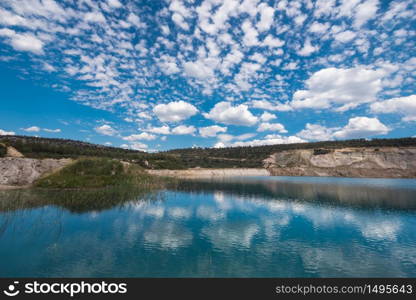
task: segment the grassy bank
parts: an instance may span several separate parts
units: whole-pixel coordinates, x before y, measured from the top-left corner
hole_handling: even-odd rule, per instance
[[[155,177],[149,174],[142,167],[132,164],[124,164],[117,160],[105,158],[81,158],[57,172],[42,178],[35,182],[34,186],[42,188],[91,188],[114,187],[129,187],[156,188],[162,186],[164,179]]]

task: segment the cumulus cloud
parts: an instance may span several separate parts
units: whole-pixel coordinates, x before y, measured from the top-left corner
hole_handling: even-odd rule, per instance
[[[7,131],[2,129],[0,129],[0,135],[15,135],[15,132],[11,131]]]
[[[126,147],[121,147],[124,148],[129,148],[133,150],[143,151],[147,151],[148,147],[148,145],[140,142],[135,142],[129,145],[124,144],[121,146],[128,146]]]
[[[257,124],[258,118],[251,113],[248,109],[248,106],[243,104],[235,106],[233,106],[228,102],[219,102],[213,107],[209,113],[205,113],[203,114],[205,118],[213,120],[217,122],[231,125],[250,126]]]
[[[103,124],[105,125],[99,126],[94,128],[97,133],[104,135],[110,136],[114,136],[118,134],[118,131],[109,125],[107,124]]]
[[[189,118],[197,113],[198,111],[195,106],[191,104],[181,100],[179,101],[174,101],[167,104],[162,104],[156,105],[153,109],[153,111],[159,119],[160,121],[165,122],[177,122],[182,121]]]
[[[262,32],[265,31],[269,30],[273,22],[274,14],[274,9],[266,4],[262,2],[259,6],[260,14],[260,19],[258,23],[256,25],[257,29]]]
[[[333,133],[333,137],[339,139],[362,138],[374,136],[387,134],[391,129],[386,126],[380,122],[377,118],[359,117],[355,117],[350,119],[347,125],[341,129]]]
[[[324,34],[329,28],[329,24],[325,23],[321,23],[316,21],[314,23],[313,22],[309,28],[309,31],[313,33]]]
[[[269,121],[277,118],[276,115],[266,112],[265,112],[260,116],[260,120],[264,122],[268,122]]]
[[[173,128],[171,133],[175,135],[193,135],[197,129],[193,126],[180,125],[178,126]]]
[[[213,77],[214,75],[213,69],[202,62],[200,61],[197,61],[193,62],[188,62],[184,63],[184,70],[185,72],[188,76],[202,80]]]
[[[41,130],[40,127],[36,126],[32,126],[30,127],[21,129],[27,132],[39,132]]]
[[[290,111],[294,109],[289,105],[285,103],[276,102],[272,102],[265,100],[255,100],[250,103],[253,108],[257,108],[262,109],[274,111]]]
[[[164,125],[160,127],[148,127],[146,130],[146,131],[157,134],[163,134],[167,135],[170,134],[170,127],[166,125]]]
[[[336,34],[335,36],[335,40],[340,41],[338,42],[346,43],[350,41],[356,37],[356,33],[350,30],[347,30]]]
[[[287,131],[283,125],[279,123],[273,123],[263,122],[265,123],[261,123],[258,128],[257,131],[261,132],[268,131],[277,131],[281,133],[287,133]]]
[[[384,70],[380,69],[375,70],[363,67],[356,67],[351,69],[331,68],[327,68],[316,72],[305,82],[307,90],[299,90],[294,93],[291,105],[295,109],[308,108],[321,109],[334,107],[339,110],[347,110],[363,103],[375,101],[377,93],[382,89],[382,78],[386,74]]]
[[[121,4],[119,0],[108,0],[107,2],[109,6],[113,7],[114,8],[118,8],[122,7],[122,2]]]
[[[378,9],[379,1],[377,0],[366,0],[368,1],[364,1],[356,7],[356,12],[355,16],[354,25],[356,27],[360,27],[370,20],[371,19],[375,17]]]
[[[217,137],[218,141],[214,146],[215,148],[219,148],[223,147],[232,146],[234,141],[235,142],[240,141],[244,141],[248,139],[252,138],[256,135],[252,133],[246,133],[244,134],[237,135],[225,134],[219,134]]]
[[[84,18],[87,22],[105,22],[106,20],[104,16],[101,12],[97,11],[91,11],[93,12],[89,12],[85,13]]]
[[[312,45],[310,40],[308,39],[307,38],[302,48],[297,51],[297,54],[301,56],[309,56],[313,53],[319,50],[319,47],[315,46]]]
[[[306,140],[317,141],[322,141],[331,140],[332,138],[333,133],[335,129],[326,127],[318,124],[313,124],[307,123],[304,129],[297,134],[297,136],[301,138]]]
[[[395,113],[399,114],[403,116],[402,121],[416,121],[416,95],[410,95],[410,96],[394,98],[378,102],[371,104],[370,108],[373,113],[385,114],[390,113]]]
[[[387,134],[391,129],[387,126],[380,122],[377,118],[361,117],[354,117],[349,119],[348,123],[343,127],[326,127],[322,125],[317,124],[313,124],[307,123],[304,129],[296,134],[300,138],[311,141],[323,141],[337,139],[365,138],[373,136],[382,135]]]
[[[156,139],[156,136],[152,134],[150,134],[146,132],[143,132],[139,134],[134,134],[129,136],[123,137],[123,140],[129,141],[146,140],[152,140]]]
[[[16,33],[14,30],[6,29],[0,29],[0,35],[8,38],[9,43],[15,50],[20,51],[26,51],[31,52],[35,54],[44,54],[43,48],[44,44],[42,41],[32,34],[27,33],[23,34]]]
[[[61,129],[57,128],[59,129],[53,129],[43,128],[43,131],[51,133],[60,133],[61,131]]]
[[[180,122],[197,114],[196,106],[213,108],[204,115],[216,122],[225,124],[247,126],[272,122],[274,118],[270,112],[277,112],[286,120],[290,117],[298,117],[293,109],[312,108],[323,114],[331,114],[326,109],[342,111],[350,118],[348,110],[367,103],[372,114],[393,113],[401,115],[404,122],[416,119],[412,100],[402,96],[414,94],[414,75],[416,60],[412,56],[414,31],[411,25],[414,8],[412,1],[392,1],[383,6],[379,0],[323,1],[280,1],[273,3],[264,0],[192,1],[177,0],[163,1],[158,6],[144,6],[129,0],[84,1],[79,5],[72,1],[29,1],[30,5],[22,5],[26,1],[7,1],[0,2],[0,43],[4,46],[1,61],[13,68],[25,60],[25,77],[35,76],[43,84],[68,92],[71,98],[83,104],[122,115],[132,126],[138,122],[144,125],[142,130],[150,135],[172,134],[171,128],[163,123],[154,128],[153,116],[157,116],[161,122]],[[313,140],[331,136],[343,126],[335,122],[331,129],[313,123],[312,119],[321,118],[312,112],[304,130],[298,133],[299,138]],[[198,129],[200,136],[217,136],[226,131],[217,131],[209,126]],[[227,131],[238,135],[239,128],[232,128]],[[77,84],[67,85],[69,79]],[[325,115],[322,119],[329,120],[331,116]]]
[[[243,42],[245,45],[245,46],[249,47],[257,45],[259,43],[258,38],[258,33],[256,29],[255,29],[250,21],[246,20],[242,25],[242,29],[244,33]]]
[[[211,126],[203,127],[199,128],[199,132],[200,136],[205,138],[208,137],[213,137],[217,136],[217,134],[222,132],[223,133],[227,131],[227,127],[217,126],[219,125],[215,125]]]
[[[218,148],[229,147],[234,147],[255,146],[273,145],[282,144],[302,143],[306,142],[306,141],[296,136],[287,136],[289,137],[278,135],[270,135],[263,139],[258,139],[247,141],[238,141],[231,143],[217,143],[214,147]]]

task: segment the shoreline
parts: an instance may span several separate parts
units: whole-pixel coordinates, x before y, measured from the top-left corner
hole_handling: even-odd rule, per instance
[[[24,189],[32,187],[29,185],[1,185],[0,183],[0,191],[7,190]]]
[[[165,177],[188,178],[204,178],[223,177],[246,176],[271,176],[270,172],[266,169],[262,168],[219,168],[215,169],[203,168],[192,168],[194,169],[172,170],[165,169],[155,170],[146,170],[150,175],[161,176]]]

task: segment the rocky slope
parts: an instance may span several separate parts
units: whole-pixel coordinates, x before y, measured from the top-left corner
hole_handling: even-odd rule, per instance
[[[72,161],[71,159],[37,159],[14,157],[7,157],[5,158],[0,158],[0,185],[9,186],[21,186],[28,185],[32,183],[37,179],[42,176],[51,172],[58,170]]]
[[[416,147],[385,147],[381,148],[367,147],[363,148],[319,149],[313,149],[291,150],[278,152],[273,154],[268,158],[264,160],[264,166],[272,175],[281,176],[328,176],[353,177],[416,178]]]

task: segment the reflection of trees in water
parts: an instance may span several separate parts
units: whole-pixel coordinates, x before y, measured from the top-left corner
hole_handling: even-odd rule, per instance
[[[73,213],[82,213],[86,212],[107,210],[130,201],[147,201],[160,198],[160,194],[156,192],[152,192],[134,188],[124,187],[111,187],[113,188],[91,189],[58,190],[46,189],[34,189],[6,191],[0,192],[0,212],[29,209],[45,206],[57,206],[68,210]]]
[[[416,190],[403,188],[389,188],[373,186],[340,184],[316,183],[275,181],[267,180],[230,179],[221,181],[190,180],[182,181],[175,187],[180,190],[207,193],[219,191],[234,195],[243,196],[257,196],[269,199],[291,199],[299,201],[303,201],[319,203],[326,203],[332,205],[339,205],[366,208],[376,208],[406,210],[416,210]]]
[[[16,233],[18,237],[20,234],[35,235],[54,234],[54,240],[58,239],[62,231],[62,218],[65,213],[64,209],[77,214],[92,212],[98,212],[114,208],[115,207],[140,202],[153,201],[162,197],[160,193],[140,190],[133,188],[118,188],[95,189],[63,190],[36,189],[0,191],[0,238],[6,231]],[[50,209],[51,206],[57,209]],[[28,218],[24,218],[27,213]],[[49,228],[48,232],[44,231]]]
[[[413,231],[415,218],[397,211],[378,210],[377,212],[338,205],[320,205],[312,200],[316,193],[313,187],[300,187],[305,184],[282,185],[271,182],[259,182],[245,183],[237,182],[206,184],[188,182],[179,184],[178,189],[191,191],[187,193],[170,192],[155,194],[120,194],[116,191],[106,191],[98,198],[83,191],[82,195],[75,191],[65,191],[73,195],[61,195],[62,191],[26,191],[13,194],[1,204],[0,223],[4,216],[17,216],[9,226],[5,237],[0,236],[0,243],[16,239],[19,245],[30,245],[30,249],[21,252],[21,258],[14,257],[13,263],[20,259],[26,262],[35,257],[34,266],[29,264],[29,272],[35,270],[46,276],[163,276],[306,276],[405,276],[414,275],[415,252],[410,250],[415,240]],[[347,197],[335,187],[323,194],[327,197],[335,190],[334,197]],[[113,208],[116,213],[106,213],[102,210]],[[9,206],[9,211],[6,204],[13,201],[20,202]],[[327,191],[316,186],[317,192]],[[354,189],[355,185],[344,187]],[[364,194],[368,196],[372,194],[368,191]],[[305,201],[291,200],[301,198]]]

